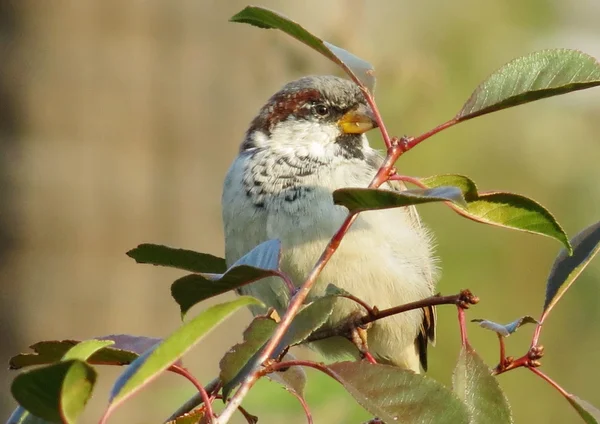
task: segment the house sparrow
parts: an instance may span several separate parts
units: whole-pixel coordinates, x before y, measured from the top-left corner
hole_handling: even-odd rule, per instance
[[[282,245],[281,268],[298,287],[303,283],[331,238],[347,216],[348,209],[333,204],[332,192],[339,188],[368,186],[383,160],[381,155],[370,147],[364,133],[376,126],[363,94],[354,82],[332,76],[308,76],[287,84],[266,103],[251,123],[235,159],[226,176],[222,197],[222,204],[227,262],[229,266],[260,243],[272,239],[279,239]],[[432,252],[432,239],[413,207],[363,212],[361,213],[320,275],[307,300],[323,295],[329,282],[372,305],[382,309],[419,300],[434,294],[437,270]],[[420,372],[420,365],[427,368],[426,343],[435,339],[435,316],[433,308],[403,313],[377,321],[367,331],[368,349],[377,361]],[[242,287],[239,292],[256,297],[282,315],[291,299],[288,288],[273,276]],[[338,336],[310,343],[328,359],[359,356],[357,348],[346,339]],[[362,308],[347,298],[337,298],[333,312],[324,327],[335,327]],[[397,182],[389,182],[381,188],[400,190],[406,189]],[[253,308],[253,314],[265,313],[259,308]]]

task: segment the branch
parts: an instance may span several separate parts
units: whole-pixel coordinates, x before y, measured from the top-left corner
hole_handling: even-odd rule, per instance
[[[424,308],[429,306],[444,305],[455,305],[460,309],[468,309],[470,305],[478,304],[479,298],[475,296],[467,289],[466,289],[455,295],[443,296],[433,296],[417,301],[394,307],[382,310],[378,310],[375,308],[370,308],[372,312],[358,319],[351,319],[336,328],[329,328],[316,331],[307,338],[305,342],[310,342],[324,339],[336,336],[345,336],[354,328],[364,326],[384,318],[412,310]]]
[[[208,392],[188,370],[183,367],[175,365],[172,365],[168,370],[187,378],[195,386],[205,406],[205,412],[206,420],[207,424],[211,424],[215,417],[214,412],[212,408],[212,402],[208,394]]]

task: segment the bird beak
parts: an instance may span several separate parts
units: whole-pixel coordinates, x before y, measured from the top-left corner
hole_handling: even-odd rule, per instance
[[[346,134],[361,134],[377,127],[377,124],[370,108],[365,105],[362,104],[344,114],[337,123],[342,132]]]

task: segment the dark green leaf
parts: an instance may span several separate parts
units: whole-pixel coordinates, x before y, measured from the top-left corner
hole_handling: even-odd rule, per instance
[[[91,366],[78,359],[72,359],[22,373],[13,380],[11,391],[14,397],[21,406],[32,414],[45,420],[60,423],[74,423],[77,417],[82,411],[90,396],[96,380],[96,372]]]
[[[274,356],[278,356],[286,347],[300,344],[308,338],[312,333],[320,328],[327,320],[331,316],[336,300],[336,296],[327,295],[317,299],[305,306],[295,317],[287,331],[284,335],[278,347],[274,352]]]
[[[127,255],[135,260],[139,263],[150,264],[159,266],[163,266],[201,273],[223,273],[226,269],[226,264],[224,259],[209,254],[196,252],[189,250],[172,248],[164,245],[148,244],[142,244],[137,247],[127,252]]]
[[[258,352],[270,338],[277,325],[275,321],[269,318],[259,316],[254,319],[249,326],[243,333],[243,342],[232,347],[220,361],[220,378],[223,384],[223,395],[226,399],[231,390],[241,382],[242,378],[240,372],[250,366]]]
[[[270,240],[259,245],[241,258],[235,263],[223,274],[192,274],[176,280],[171,287],[172,296],[180,306],[182,315],[186,314],[190,308],[203,300],[222,294],[263,278],[279,275],[279,267],[281,244],[279,240]]]
[[[471,349],[463,347],[453,374],[453,389],[460,399],[464,401],[469,411],[471,419],[469,424],[506,423],[512,423],[513,419],[509,404],[495,377],[491,375],[490,370],[476,352]]]
[[[246,296],[242,296],[235,300],[215,305],[202,312],[197,316],[180,327],[162,342],[136,359],[117,380],[112,389],[109,410],[113,409],[126,399],[148,384],[162,372],[172,365],[219,324],[239,308],[252,304],[260,304],[259,300]]]
[[[435,380],[408,370],[404,370],[393,366],[360,362],[341,362],[329,365],[328,367],[351,395],[367,410],[388,423],[419,424],[423,423],[436,424],[465,424],[470,422],[466,406],[458,399],[456,395]]]
[[[105,340],[114,342],[114,344],[102,348],[86,359],[87,363],[106,365],[125,365],[132,362],[142,353],[161,341],[161,339],[138,336],[124,335],[110,335],[97,338],[96,340]],[[42,341],[30,346],[36,353],[26,353],[17,355],[12,358],[9,363],[11,369],[19,369],[23,367],[53,363],[58,361],[72,348],[82,342],[74,340],[64,340],[60,341]]]
[[[456,187],[438,187],[431,189],[414,189],[402,191],[396,191],[379,189],[361,188],[347,188],[335,190],[333,194],[334,204],[345,206],[352,212],[359,212],[369,210],[375,210],[402,207],[432,202],[447,201],[466,206],[461,190]]]
[[[359,82],[372,93],[375,85],[375,75],[373,67],[367,62],[342,49],[331,44],[313,35],[297,23],[278,13],[265,8],[252,6],[248,6],[232,17],[230,21],[234,22],[245,23],[267,29],[278,29],[282,31],[312,48],[337,64],[350,76],[358,83]]]
[[[451,186],[460,187],[467,203],[466,207],[455,203],[455,210],[462,215],[477,222],[548,236],[557,240],[564,244],[566,248],[571,248],[567,235],[551,213],[538,203],[526,197],[510,193],[498,192],[478,193],[475,183],[467,177],[460,175],[441,175],[420,179],[420,182],[427,187]]]
[[[580,51],[564,49],[553,49],[540,51],[516,59],[503,66],[484,81],[473,93],[456,117],[461,121],[495,111],[534,101],[540,99],[600,85],[600,63],[594,58]]]
[[[573,406],[584,421],[588,424],[596,424],[600,423],[600,410],[586,401],[574,395],[570,395],[567,399],[572,406]]]
[[[549,312],[600,250],[600,221],[583,230],[570,241],[573,248],[573,253],[570,257],[566,250],[561,250],[554,263],[547,281],[546,292],[542,322]]]
[[[521,326],[528,323],[539,323],[536,319],[530,316],[524,316],[508,324],[504,325],[492,321],[481,319],[472,319],[471,322],[477,322],[483,328],[491,330],[499,334],[504,337],[507,337],[513,333]]]

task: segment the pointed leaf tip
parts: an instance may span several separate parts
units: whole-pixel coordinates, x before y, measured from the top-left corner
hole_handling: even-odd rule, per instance
[[[188,322],[184,324],[160,343],[156,345],[140,356],[128,366],[115,383],[111,391],[110,402],[107,414],[128,398],[147,385],[162,372],[166,370],[193,347],[219,324],[241,307],[256,304],[260,306],[261,302],[254,298],[247,296],[241,296],[234,300],[215,305],[205,310]]]
[[[138,245],[136,248],[129,250],[126,254],[138,263],[175,268],[192,272],[205,273],[223,273],[226,268],[225,259],[208,254],[184,249],[172,248],[167,246],[147,243]]]
[[[547,281],[543,316],[542,321],[587,266],[600,250],[600,221],[583,230],[570,241],[573,248],[573,253],[570,257],[567,250],[561,250],[554,263]]]
[[[460,188],[467,203],[466,207],[456,202],[454,210],[465,217],[477,222],[547,236],[558,240],[570,251],[571,247],[567,234],[550,212],[541,205],[533,200],[520,195],[504,192],[492,192],[478,193],[476,184],[466,176],[453,174],[440,175],[419,179],[420,183],[429,188],[444,186],[452,186]]]
[[[274,276],[280,276],[279,271],[281,251],[281,244],[279,240],[274,239],[261,243],[241,258],[222,274],[191,274],[178,279],[171,286],[171,295],[179,305],[183,317],[195,305],[204,300],[233,290],[261,279]],[[273,290],[277,291],[283,299],[290,295],[284,282],[280,281],[277,286],[273,283]]]
[[[492,112],[545,98],[600,85],[600,64],[595,58],[577,50],[561,49],[551,49],[537,52],[515,59],[500,68],[479,85],[457,115],[456,118],[461,121]]]
[[[248,6],[230,18],[230,22],[244,23],[265,29],[278,29],[298,40],[302,42],[314,50],[320,53],[338,65],[358,84],[371,93],[374,93],[375,83],[375,72],[372,65],[364,60],[352,54],[317,37],[295,22],[281,14],[263,7],[252,6]]]

